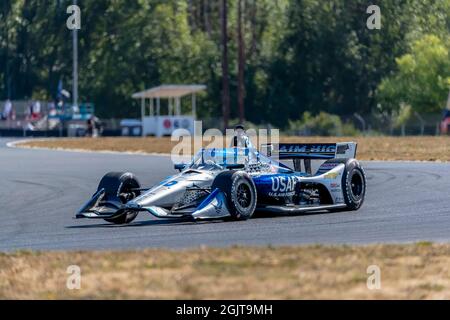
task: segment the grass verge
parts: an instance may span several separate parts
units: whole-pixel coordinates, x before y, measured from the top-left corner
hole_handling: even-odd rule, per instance
[[[411,160],[434,161],[450,161],[450,137],[442,137],[426,136],[424,137],[316,137],[281,137],[281,142],[321,142],[354,141],[358,142],[358,153],[357,157],[362,160]],[[98,151],[133,152],[146,153],[170,153],[176,143],[169,140],[171,138],[156,138],[152,137],[142,138],[116,137],[114,138],[96,138],[57,139],[29,141],[18,145],[22,147],[83,150]]]
[[[221,249],[203,248],[176,251],[153,249],[139,251],[57,252],[29,252],[25,251],[0,255],[0,299],[70,299],[74,298],[93,299],[288,299],[450,299],[450,245],[423,243],[399,245],[333,246],[265,247],[233,247]],[[375,264],[381,269],[381,290],[371,290],[367,289],[367,267]],[[81,290],[68,290],[66,284],[68,276],[67,269],[71,265],[78,265],[81,269]]]

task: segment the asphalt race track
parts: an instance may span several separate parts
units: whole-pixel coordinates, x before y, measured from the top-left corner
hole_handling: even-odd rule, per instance
[[[129,248],[134,249],[152,247],[182,248],[199,246],[260,245],[288,245],[312,243],[332,244],[343,243],[359,244],[379,242],[414,242],[424,240],[442,242],[450,240],[450,163],[390,162],[363,162],[368,178],[368,188],[365,205],[358,212],[325,213],[291,216],[258,216],[248,221],[236,222],[181,222],[158,220],[143,212],[131,225],[117,226],[98,220],[73,220],[74,213],[94,192],[101,177],[108,171],[131,171],[137,175],[142,185],[151,185],[174,172],[168,157],[154,156],[15,149],[5,147],[8,140],[0,140],[0,163],[1,173],[0,196],[0,251],[22,249],[114,249]]]

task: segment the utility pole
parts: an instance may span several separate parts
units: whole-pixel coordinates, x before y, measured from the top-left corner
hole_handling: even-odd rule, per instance
[[[245,85],[244,81],[245,81],[244,75],[245,69],[245,44],[243,36],[242,15],[242,0],[238,0],[238,21],[237,25],[238,41],[238,100],[239,120],[242,124],[245,120],[245,108],[244,104],[245,92]]]
[[[11,3],[8,1],[6,1],[1,8],[3,12],[2,12],[4,19],[3,24],[4,22],[5,28],[4,27],[5,33],[4,35],[5,39],[5,58],[4,62],[5,70],[5,76],[4,83],[6,90],[6,97],[7,99],[11,99],[12,94],[11,89],[11,79],[9,63],[9,40],[10,42],[9,33],[10,33],[8,23],[8,19],[6,18],[8,14],[11,10]]]
[[[73,31],[73,90],[72,94],[73,98],[73,107],[75,110],[78,106],[78,32],[77,28],[74,28]],[[77,0],[73,0],[73,5],[77,6]]]
[[[448,110],[450,110],[450,90],[449,92],[446,108]]]
[[[230,109],[229,71],[228,68],[228,43],[227,20],[227,0],[222,0],[221,8],[220,12],[221,16],[221,43],[222,51],[222,104],[223,122],[224,130],[226,130],[228,126]]]

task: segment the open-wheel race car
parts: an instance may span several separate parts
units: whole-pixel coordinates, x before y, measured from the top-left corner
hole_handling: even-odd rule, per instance
[[[219,148],[201,149],[193,158],[189,164],[176,164],[175,168],[180,172],[149,188],[143,188],[133,174],[128,172],[110,172],[101,179],[96,194],[76,213],[76,218],[88,218],[103,219],[114,224],[124,224],[133,221],[140,212],[147,212],[158,218],[228,219],[237,220],[249,219],[256,211],[278,213],[297,213],[322,210],[335,211],[359,209],[363,203],[366,190],[366,178],[363,168],[355,158],[357,144],[352,142],[347,143],[283,144],[261,146],[265,153],[252,148]],[[312,164],[321,161],[314,171]]]

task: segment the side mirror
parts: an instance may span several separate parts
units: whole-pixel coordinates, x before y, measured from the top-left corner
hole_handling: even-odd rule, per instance
[[[174,167],[175,170],[179,170],[180,172],[187,166],[184,164],[175,164]]]
[[[230,164],[226,165],[226,168],[230,170],[244,169],[245,167],[245,165],[243,164]]]

